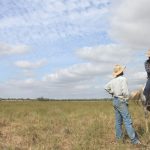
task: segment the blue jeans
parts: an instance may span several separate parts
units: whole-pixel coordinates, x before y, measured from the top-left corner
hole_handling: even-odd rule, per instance
[[[137,134],[136,134],[134,129],[132,125],[132,121],[128,110],[128,103],[127,105],[126,101],[120,99],[116,97],[115,96],[113,103],[114,108],[115,112],[116,124],[116,138],[119,139],[117,140],[122,139],[122,126],[123,122],[124,122],[126,130],[128,135],[131,140],[132,143],[134,144],[138,143],[139,140],[138,139]]]

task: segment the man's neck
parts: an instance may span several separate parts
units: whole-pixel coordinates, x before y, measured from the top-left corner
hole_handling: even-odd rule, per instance
[[[116,78],[123,76],[124,75],[118,75]]]

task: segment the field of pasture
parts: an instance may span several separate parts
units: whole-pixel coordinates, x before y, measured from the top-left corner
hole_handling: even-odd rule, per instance
[[[114,114],[112,105],[112,101],[43,101],[45,102],[39,101],[0,101],[0,150],[10,150],[117,150],[150,149],[150,133],[145,133],[145,127],[144,114],[142,109],[143,108],[130,101],[129,108],[133,121],[134,126],[138,134],[141,141],[146,146],[139,147],[131,145],[126,133],[124,133],[124,143],[116,143],[115,139],[114,126]]]

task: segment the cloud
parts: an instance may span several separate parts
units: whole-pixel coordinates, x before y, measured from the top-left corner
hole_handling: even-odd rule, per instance
[[[119,57],[121,63],[127,64],[127,68],[125,72],[125,76],[126,76],[129,82],[129,87],[130,91],[137,88],[142,85],[146,82],[144,69],[142,64],[130,64],[136,62],[134,57],[134,61],[130,55],[133,50],[129,48],[120,45],[112,44],[109,45],[101,45],[93,47],[83,47],[82,49],[78,49],[76,54],[79,58],[88,61],[83,63],[71,65],[65,68],[56,70],[55,72],[45,74],[42,78],[37,80],[31,75],[32,78],[28,78],[24,80],[10,80],[5,83],[0,85],[0,88],[2,93],[2,97],[10,96],[13,97],[29,97],[34,98],[44,96],[44,97],[55,98],[97,98],[108,97],[108,96],[104,89],[104,85],[112,78],[112,74],[113,66],[117,62]],[[18,67],[27,70],[33,69],[42,66],[44,63],[44,61],[31,62],[29,61],[21,61],[18,63]],[[4,91],[9,91],[7,93]],[[32,93],[31,91],[32,88]]]
[[[106,45],[101,45],[93,47],[85,47],[78,50],[77,51],[77,55],[82,59],[84,59],[88,61],[95,62],[97,62],[114,63],[112,64],[117,63],[126,63],[131,60],[133,54],[133,50],[135,49],[131,49],[131,48],[124,45],[114,44],[110,44]]]
[[[150,10],[150,1],[148,0],[125,0],[126,1],[122,0],[121,1],[117,1],[117,2],[112,9],[112,16],[110,21],[111,23],[111,28],[110,33],[111,37],[116,39],[116,41],[121,42],[123,43],[139,49],[139,48],[142,49],[149,48],[150,43],[150,39],[148,38],[150,34],[149,25],[150,27],[150,16],[149,18]]]
[[[5,43],[0,43],[0,56],[10,55],[19,54],[23,54],[29,51],[30,48],[28,46],[21,44],[16,45]]]
[[[54,84],[50,82],[40,81],[34,80],[36,79],[28,78],[30,79],[22,80],[13,80],[7,81],[7,83],[2,84],[2,83],[0,84],[1,96],[2,98],[6,98],[11,97],[18,98],[22,97],[27,98],[35,98],[40,97],[57,98],[62,99],[71,98],[99,98],[102,93],[100,92],[102,92],[100,88],[95,86],[95,83],[90,80],[89,82],[82,82],[82,84],[77,83],[71,84],[65,83],[67,84]]]
[[[47,60],[46,59],[42,59],[40,60],[39,60],[35,62],[28,61],[24,60],[22,60],[15,62],[15,65],[20,68],[23,69],[35,69],[43,66],[47,64]]]
[[[106,73],[107,72],[108,72],[107,66],[110,66],[106,64],[104,65],[105,64],[88,63],[82,63],[84,64],[80,64],[74,65],[68,68],[58,70],[57,72],[45,75],[43,78],[44,81],[48,81],[58,83],[72,83],[84,81],[87,81],[94,78],[95,77],[99,76]]]
[[[135,67],[131,67],[127,68],[126,72],[125,72],[127,79],[128,77],[128,82],[130,89],[130,90],[134,90],[139,88],[140,87],[144,86],[147,80],[147,75],[145,70],[144,69],[144,65],[142,68],[141,64],[136,64],[136,65]]]
[[[137,73],[132,74],[132,78],[141,80],[145,80],[146,78],[146,72],[135,72]]]
[[[17,14],[14,10],[11,11],[12,16],[7,16],[4,15],[1,21],[0,27],[2,28],[19,26],[23,27],[24,26],[30,26],[28,27],[39,25],[46,25],[50,24],[50,25],[54,23],[58,25],[57,23],[62,22],[62,23],[66,22],[67,23],[80,24],[79,22],[76,22],[78,18],[81,22],[86,22],[84,21],[90,18],[91,19],[96,20],[100,17],[103,17],[104,14],[108,12],[108,8],[107,10],[109,0],[93,1],[93,2],[89,0],[85,1],[81,0],[73,1],[68,1],[64,2],[63,0],[55,1],[52,2],[48,0],[44,0],[42,4],[41,4],[39,0],[36,2],[39,2],[37,6],[35,1],[32,6],[30,3],[20,2],[14,1],[13,6],[21,6],[24,4],[25,9],[19,9],[21,8],[17,7],[16,8],[18,12]],[[19,14],[19,11],[24,12],[24,13]],[[8,8],[4,6],[5,10],[9,8],[9,5]],[[91,17],[95,17],[94,19]],[[92,21],[88,22],[91,23]],[[99,16],[94,16],[97,15]]]
[[[3,36],[9,35],[13,36],[17,35],[20,40],[28,37],[23,35],[28,35],[29,38],[36,39],[41,39],[47,37],[52,40],[54,40],[70,36],[81,36],[95,32],[96,33],[102,31],[107,27],[106,20],[108,12],[108,0],[94,1],[89,0],[85,1],[81,0],[73,1],[62,1],[64,0],[56,1],[52,1],[44,0],[41,4],[40,1],[32,2],[33,9],[30,7],[31,3],[19,2],[14,1],[13,5],[16,5],[12,11],[11,9],[11,15],[7,14],[3,16],[0,20],[1,22],[0,27],[0,31]],[[4,8],[8,11],[9,7]],[[22,8],[22,4],[24,9],[23,10],[19,8]],[[15,9],[18,12],[19,13],[15,13]]]
[[[36,76],[36,74],[33,70],[29,69],[23,69],[21,76],[23,77],[24,76],[28,78],[35,78]]]
[[[134,54],[135,56],[135,49],[128,47],[124,45],[110,44],[106,45],[100,45],[93,47],[84,47],[80,49],[78,49],[76,53],[79,58],[83,60],[84,60],[88,61],[83,63],[73,65],[67,68],[61,69],[55,72],[56,73],[51,73],[44,76],[42,81],[51,84],[53,84],[53,86],[58,86],[56,89],[60,86],[64,91],[69,87],[73,90],[72,93],[75,91],[79,93],[83,96],[84,94],[84,90],[88,91],[93,97],[95,93],[95,96],[98,97],[99,95],[104,96],[105,96],[104,86],[108,81],[112,79],[112,76],[113,66],[118,63],[127,66],[127,68],[125,72],[125,76],[128,78],[129,84],[129,89],[131,90],[137,88],[145,83],[145,74],[143,64],[140,64],[138,58],[134,57],[134,61],[133,58]],[[71,95],[71,93],[67,95]]]

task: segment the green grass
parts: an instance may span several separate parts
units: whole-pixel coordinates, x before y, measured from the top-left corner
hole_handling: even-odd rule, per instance
[[[66,101],[47,101],[43,102],[39,101],[30,101],[8,102],[0,101],[0,149],[17,150],[104,150],[109,150],[138,149],[137,147],[130,144],[129,138],[125,135],[125,143],[118,143],[115,141],[114,118],[114,113],[111,101],[72,101],[73,102]],[[147,135],[145,132],[145,126],[144,113],[141,107],[131,102],[129,108],[133,120],[133,124],[137,132],[142,143],[148,147],[150,144],[150,139],[149,132]],[[139,149],[148,149],[143,147]]]

